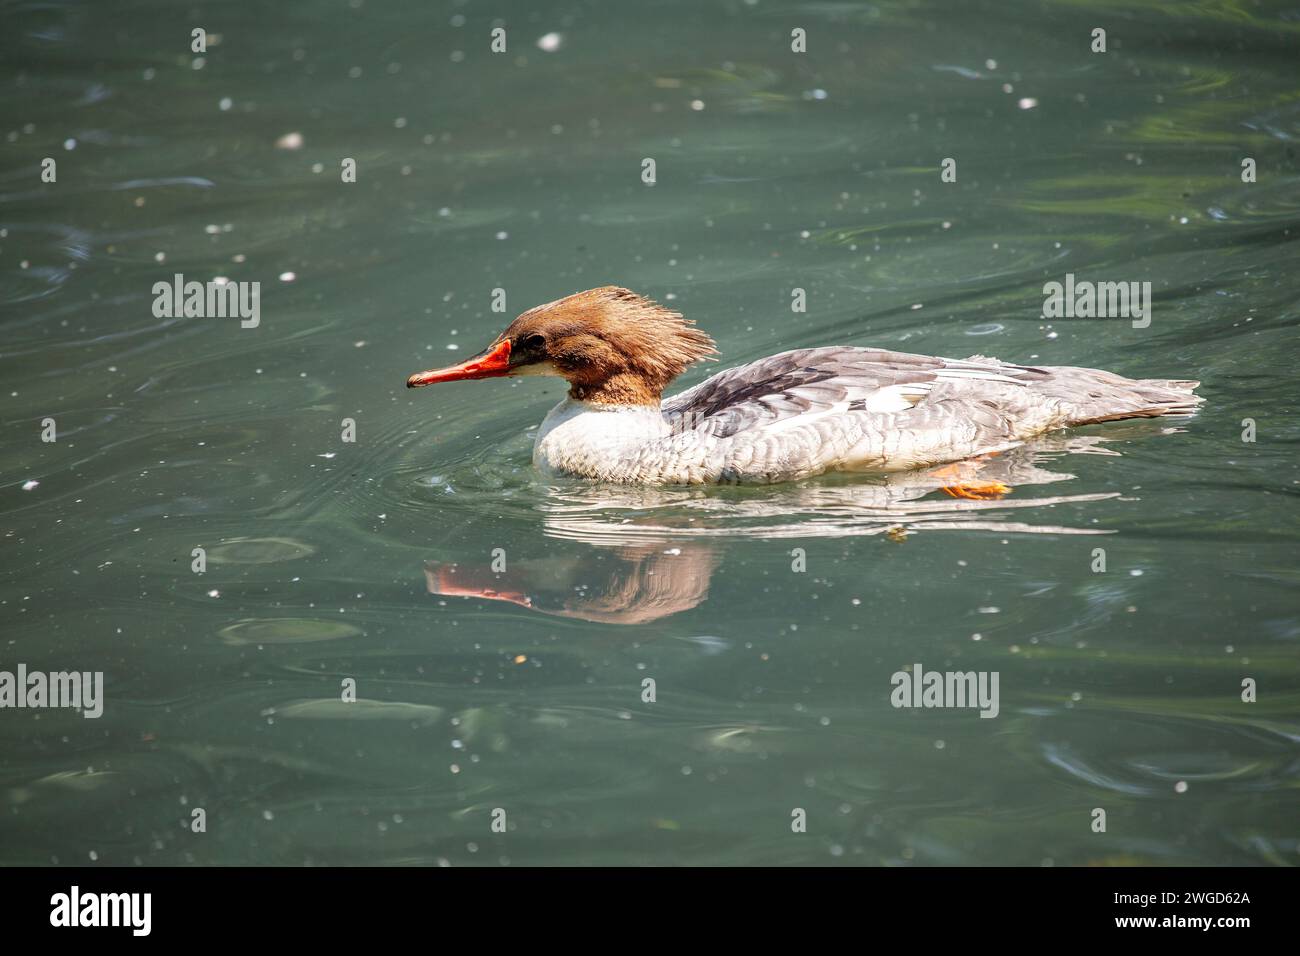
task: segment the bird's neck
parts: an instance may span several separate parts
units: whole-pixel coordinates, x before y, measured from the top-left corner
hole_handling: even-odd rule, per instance
[[[634,372],[627,371],[617,373],[593,382],[573,382],[568,393],[570,400],[602,406],[623,406],[646,407],[658,409],[663,387]]]

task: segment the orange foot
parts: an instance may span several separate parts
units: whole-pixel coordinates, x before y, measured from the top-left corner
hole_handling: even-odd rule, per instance
[[[996,500],[1013,491],[1011,487],[1000,482],[988,482],[986,483],[960,483],[955,485],[943,486],[941,490],[952,497],[974,500]]]

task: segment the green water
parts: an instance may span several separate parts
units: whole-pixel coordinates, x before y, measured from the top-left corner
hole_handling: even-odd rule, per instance
[[[9,864],[1294,864],[1300,861],[1297,337],[1300,216],[1300,9],[1294,3],[1086,4],[1059,2],[267,3],[185,4],[0,2],[0,278],[3,471],[0,481],[0,667],[104,672],[104,714],[0,709],[0,861]],[[979,472],[1014,488],[1001,502],[951,499],[932,478],[828,478],[768,489],[636,490],[542,480],[529,463],[532,431],[562,390],[546,379],[475,382],[407,392],[406,375],[478,352],[517,311],[608,282],[627,286],[678,307],[718,339],[725,367],[789,348],[842,343],[1202,380],[1207,404],[1195,419],[1092,426],[1014,452]],[[1065,277],[1153,283],[1153,322],[1042,320],[1043,284]],[[891,707],[891,674],[919,662],[927,669],[999,673],[1000,713]],[[153,284],[175,275],[261,282],[261,321],[153,316]],[[201,59],[189,50],[194,26],[216,35]],[[496,17],[507,29],[507,53],[489,51]],[[1108,29],[1108,53],[1090,52],[1092,28]],[[791,29],[807,30],[807,53],[791,52]],[[342,158],[356,159],[357,182],[341,183]],[[956,159],[957,182],[940,182],[942,159]],[[41,182],[42,158],[56,159],[57,181]]]

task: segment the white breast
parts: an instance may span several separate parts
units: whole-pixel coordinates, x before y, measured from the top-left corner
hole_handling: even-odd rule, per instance
[[[599,479],[625,481],[638,466],[638,454],[648,443],[668,435],[671,430],[657,406],[610,406],[566,399],[551,410],[539,428],[534,447],[534,464],[544,472],[566,474]]]

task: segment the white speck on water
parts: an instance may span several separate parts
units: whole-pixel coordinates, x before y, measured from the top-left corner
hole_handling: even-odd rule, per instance
[[[508,232],[504,231],[500,231],[496,233],[495,239],[502,241],[508,239]]]
[[[555,52],[559,50],[563,43],[563,35],[557,32],[551,32],[539,37],[536,41],[536,46],[544,52]]]
[[[279,280],[283,282],[292,282],[296,280],[296,274],[290,270],[279,274]]]
[[[219,598],[220,594],[219,590],[213,589],[207,592],[207,596],[214,598]]]
[[[1174,789],[1176,793],[1185,793],[1188,789],[1188,785],[1186,781],[1178,781],[1175,785]]]
[[[302,148],[304,141],[302,133],[294,131],[283,135],[275,141],[275,148],[287,150],[297,150]]]
[[[219,100],[218,106],[221,111],[229,111],[233,105],[233,100],[229,97],[224,97]]]
[[[1000,613],[1000,608],[995,606],[979,607],[978,609],[978,613],[985,614],[995,614]]]
[[[1018,100],[1018,107],[1022,110],[1029,110],[1038,106],[1038,100],[1030,97],[1025,97]]]
[[[27,491],[34,490],[39,484],[39,480],[26,480],[22,486],[22,490]]]

